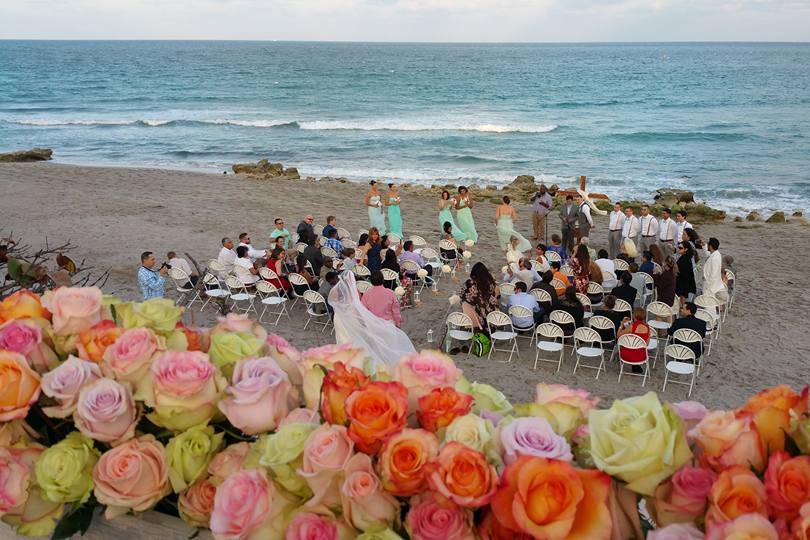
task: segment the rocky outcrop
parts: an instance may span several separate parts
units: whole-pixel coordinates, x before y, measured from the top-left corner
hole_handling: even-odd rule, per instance
[[[245,174],[256,178],[271,179],[282,179],[297,180],[301,178],[297,168],[291,167],[285,169],[281,163],[271,163],[266,159],[262,159],[256,163],[236,164],[232,166],[233,172],[239,174]]]
[[[34,162],[52,160],[52,150],[44,148],[33,148],[35,149],[6,153],[0,153],[0,162]]]
[[[692,191],[676,189],[663,188],[656,190],[654,198],[655,203],[660,205],[663,207],[672,207],[681,204],[695,203],[694,194]]]
[[[785,223],[786,221],[784,212],[778,211],[771,215],[766,221],[766,223]]]
[[[762,218],[759,212],[755,211],[752,211],[747,215],[745,219],[750,222],[761,221]]]

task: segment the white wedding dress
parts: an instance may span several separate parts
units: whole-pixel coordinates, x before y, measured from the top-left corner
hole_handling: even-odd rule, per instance
[[[416,351],[406,334],[391,322],[378,317],[363,306],[355,282],[355,278],[353,272],[343,272],[338,283],[331,290],[328,296],[329,305],[333,308],[335,333],[337,344],[349,343],[366,351],[372,362],[372,372],[376,372],[383,365],[389,374],[402,356]]]

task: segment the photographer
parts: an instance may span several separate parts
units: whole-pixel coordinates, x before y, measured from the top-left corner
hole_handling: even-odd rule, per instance
[[[153,268],[156,263],[156,258],[152,252],[146,251],[141,254],[141,266],[138,271],[138,284],[142,297],[143,301],[155,298],[163,298],[165,293],[165,280],[164,276],[167,274],[169,266],[164,262],[156,272]]]

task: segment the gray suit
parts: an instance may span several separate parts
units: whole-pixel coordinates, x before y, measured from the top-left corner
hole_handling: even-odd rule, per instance
[[[575,231],[577,227],[577,221],[579,217],[579,210],[577,206],[573,204],[569,205],[563,205],[559,211],[561,221],[562,245],[568,254],[570,254],[575,244]]]

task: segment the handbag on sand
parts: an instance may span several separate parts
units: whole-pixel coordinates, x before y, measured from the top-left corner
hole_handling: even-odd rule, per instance
[[[489,352],[491,348],[491,340],[485,333],[481,332],[477,332],[473,335],[472,342],[472,354],[477,357],[481,357],[486,356]]]

